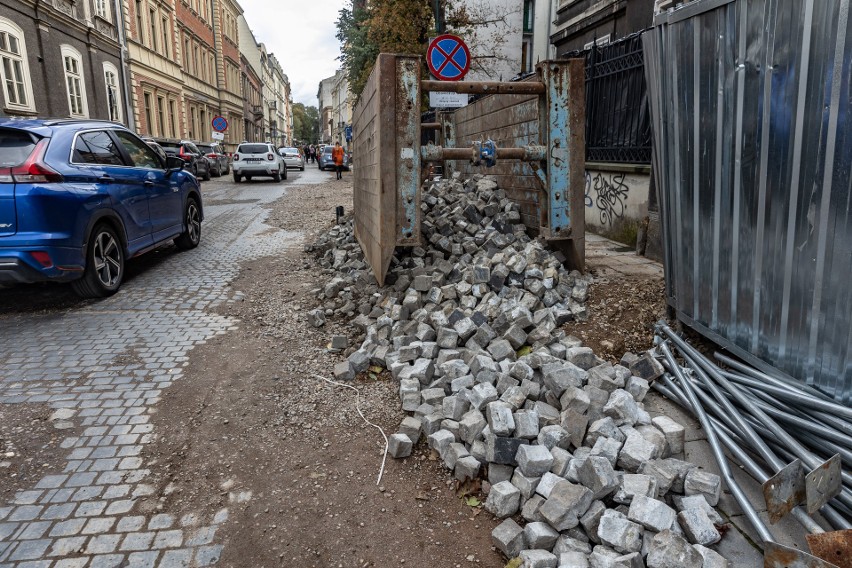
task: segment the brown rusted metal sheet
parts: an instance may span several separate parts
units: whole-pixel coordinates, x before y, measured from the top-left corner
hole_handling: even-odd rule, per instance
[[[773,542],[764,542],[764,568],[837,568],[835,564],[829,562],[800,550],[789,547]]]
[[[534,82],[501,82],[479,81],[440,81],[428,80],[422,82],[422,87],[424,91],[437,91],[474,94],[543,94],[546,89],[545,84]]]
[[[806,499],[806,493],[804,468],[799,460],[794,460],[765,482],[762,487],[764,498],[771,523],[775,524]]]
[[[383,285],[396,245],[413,246],[420,243],[419,148],[420,135],[419,98],[419,57],[380,54],[353,112],[354,197],[355,235],[379,284]],[[414,152],[416,142],[418,151]]]
[[[843,530],[816,534],[810,534],[806,536],[812,554],[824,560],[831,562],[839,568],[852,568],[852,530]]]

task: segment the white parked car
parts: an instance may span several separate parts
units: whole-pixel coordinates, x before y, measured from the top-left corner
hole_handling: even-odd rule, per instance
[[[305,162],[301,152],[298,148],[292,147],[282,147],[278,150],[285,162],[285,163],[288,168],[295,168],[301,171],[305,171]]]
[[[275,182],[279,182],[283,179],[287,179],[287,168],[282,157],[278,153],[272,144],[264,143],[243,143],[238,146],[232,160],[233,178],[235,183],[239,183],[244,177],[248,182],[254,177],[272,177]]]

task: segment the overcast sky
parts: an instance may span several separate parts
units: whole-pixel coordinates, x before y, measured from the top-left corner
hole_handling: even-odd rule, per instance
[[[334,74],[340,68],[340,61],[336,59],[340,55],[339,43],[335,36],[339,10],[348,4],[348,0],[240,0],[246,19],[258,42],[264,43],[268,51],[273,52],[282,66],[290,81],[293,101],[302,103],[308,106],[318,106],[316,97],[320,81]]]

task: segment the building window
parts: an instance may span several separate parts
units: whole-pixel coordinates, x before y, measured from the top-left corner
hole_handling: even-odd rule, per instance
[[[523,7],[523,33],[528,34],[533,33],[534,23],[534,0],[525,0]]]
[[[157,28],[157,24],[158,18],[156,9],[150,9],[149,12],[150,37],[151,39],[151,48],[155,51],[157,51],[159,46]]]
[[[184,51],[183,55],[185,71],[190,71],[190,40],[185,34],[184,39]]]
[[[0,17],[0,70],[2,74],[3,90],[8,107],[21,110],[35,110],[33,101],[32,90],[23,31],[9,20]]]
[[[74,117],[88,117],[88,112],[85,88],[82,69],[82,58],[79,52],[70,46],[65,45],[61,47],[61,54],[63,60],[70,115]]]
[[[104,63],[104,75],[106,88],[108,117],[110,121],[122,122],[122,116],[118,83],[118,72],[116,67],[110,63]]]
[[[135,4],[136,26],[136,32],[138,40],[142,45],[145,45],[144,35],[144,22],[142,0],[136,0]]]
[[[155,134],[153,126],[153,114],[151,106],[152,102],[151,101],[152,95],[146,91],[143,96],[144,100],[144,108],[146,121],[146,125],[148,132],[148,134],[153,135]]]
[[[157,103],[158,133],[163,136],[165,132],[165,99],[161,96],[157,96]]]
[[[193,44],[193,72],[196,76],[199,75],[199,48],[197,44]]]
[[[109,0],[95,0],[95,11],[96,15],[104,19],[110,20],[110,9]]]
[[[176,106],[174,100],[170,99],[168,102],[169,108],[169,121],[170,131],[169,133],[171,137],[176,137],[176,131],[177,133],[176,124]]]
[[[190,111],[190,127],[189,138],[195,138],[196,128],[196,108],[191,106]]]
[[[163,42],[163,53],[166,58],[170,58],[170,53],[169,46],[170,42],[169,25],[169,19],[165,16],[161,21],[162,34]]]

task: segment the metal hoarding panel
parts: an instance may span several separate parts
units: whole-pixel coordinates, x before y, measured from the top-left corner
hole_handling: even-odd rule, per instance
[[[852,134],[850,79],[852,59],[847,0],[736,0],[729,2],[697,0],[688,9],[668,12],[644,38],[655,147],[654,168],[660,194],[662,231],[664,235],[668,301],[682,319],[763,368],[769,365],[794,378],[817,387],[845,403],[852,402],[852,369],[850,363],[852,288],[849,281],[852,252],[851,200]]]

